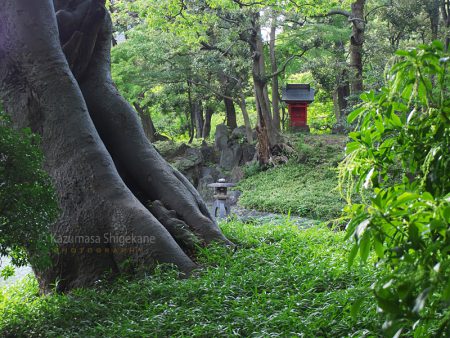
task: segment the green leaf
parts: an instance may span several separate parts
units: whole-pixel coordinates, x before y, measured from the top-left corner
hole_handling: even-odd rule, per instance
[[[410,56],[410,52],[409,52],[405,50],[397,50],[395,53],[396,55],[401,56]],[[396,64],[400,64],[402,63],[398,63]]]
[[[365,109],[365,105],[354,110],[349,114],[347,118],[347,122],[350,124],[354,122],[354,121]]]
[[[418,313],[424,308],[426,300],[428,297],[429,293],[431,290],[431,288],[427,288],[423,291],[422,291],[416,299],[415,302],[415,304],[412,310],[413,312]]]
[[[392,299],[380,297],[379,295],[375,294],[376,298],[377,298],[377,302],[379,306],[384,312],[394,314],[398,314],[401,310],[400,309],[399,303],[397,299]]]
[[[364,298],[362,297],[358,297],[352,304],[350,312],[352,317],[352,318],[356,319],[359,312],[362,304],[364,300]]]
[[[370,251],[371,246],[371,242],[369,233],[365,232],[364,236],[361,239],[360,244],[359,242],[360,248],[360,256],[361,260],[363,263],[367,262],[367,261]]]
[[[367,219],[363,221],[357,226],[356,231],[355,233],[357,238],[361,238],[361,237],[364,233],[366,229],[370,224],[370,219]]]
[[[433,47],[440,51],[444,51],[444,43],[443,45],[442,41],[438,40],[434,40],[432,43],[432,47]]]
[[[396,207],[407,202],[411,201],[416,200],[419,198],[419,194],[415,193],[407,192],[405,192],[403,193],[397,197],[395,199],[392,204],[392,206]]]
[[[348,257],[348,266],[351,267],[353,265],[354,261],[355,258],[358,252],[359,248],[358,244],[356,243],[355,243],[352,248]]]
[[[374,248],[376,253],[379,258],[384,258],[384,250],[385,250],[382,242],[378,239],[374,237],[373,244]]]
[[[347,143],[345,151],[347,155],[351,153],[360,148],[361,148],[361,144],[358,142],[349,142],[351,143]]]

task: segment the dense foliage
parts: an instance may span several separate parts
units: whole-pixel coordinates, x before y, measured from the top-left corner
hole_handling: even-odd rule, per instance
[[[286,84],[299,82],[310,83],[317,89],[316,101],[309,111],[309,123],[313,131],[329,131],[336,121],[341,128],[342,119],[358,101],[359,93],[350,91],[352,79],[352,63],[349,59],[354,23],[351,4],[358,2],[350,0],[315,1],[295,0],[290,1],[266,0],[256,2],[248,0],[198,0],[186,2],[175,0],[148,1],[109,0],[118,44],[113,49],[113,68],[118,87],[130,102],[139,104],[147,114],[152,116],[156,129],[175,138],[197,126],[191,123],[197,113],[194,109],[197,103],[203,106],[200,114],[206,119],[206,106],[212,106],[216,120],[213,125],[225,119],[224,97],[232,98],[239,120],[241,103],[245,100],[253,128],[256,121],[256,103],[253,96],[252,59],[254,54],[244,36],[251,31],[262,36],[263,50],[258,52],[264,55],[265,75],[278,74],[265,78],[273,115],[279,114],[287,122],[287,112],[279,112],[283,104],[270,94]],[[361,41],[363,52],[363,81],[365,89],[379,89],[383,84],[383,72],[397,48],[405,48],[448,36],[448,27],[445,0],[358,1],[364,4],[364,37]],[[259,24],[255,26],[251,16],[259,12]],[[274,28],[275,36],[269,36]],[[301,74],[310,74],[307,79]]]
[[[0,336],[4,336],[83,337],[178,337],[281,336],[331,337],[380,335],[381,318],[376,314],[374,305],[367,299],[362,305],[363,310],[359,316],[352,316],[352,305],[367,289],[373,281],[375,269],[369,267],[348,269],[346,264],[347,246],[343,241],[343,234],[331,231],[327,228],[314,228],[303,230],[289,224],[244,224],[236,222],[230,222],[222,225],[225,235],[239,245],[239,249],[234,253],[222,247],[211,247],[203,250],[198,260],[205,268],[189,279],[179,280],[175,271],[162,271],[141,280],[121,280],[112,285],[102,281],[93,289],[80,289],[66,295],[39,296],[37,286],[34,280],[0,291]]]
[[[21,266],[31,263],[36,267],[47,262],[48,254],[52,246],[48,233],[48,227],[57,215],[57,205],[52,185],[48,176],[42,168],[42,155],[37,145],[39,141],[38,137],[27,130],[17,131],[13,129],[8,117],[0,112],[0,256],[10,256],[12,265]],[[10,267],[5,267],[0,273],[6,277],[14,271]]]
[[[399,59],[389,73],[387,85],[378,93],[371,92],[363,95],[364,105],[349,115],[349,123],[358,119],[358,129],[349,135],[354,140],[347,145],[347,157],[341,169],[342,178],[346,181],[347,195],[355,188],[363,193],[364,203],[353,204],[349,195],[347,211],[352,218],[347,227],[348,236],[355,239],[350,261],[358,254],[364,262],[373,248],[381,264],[389,273],[375,283],[375,294],[379,307],[387,316],[386,327],[395,333],[413,320],[416,337],[431,335],[428,326],[431,319],[441,321],[437,336],[448,334],[450,330],[450,160],[448,153],[450,146],[450,78],[448,74],[449,57],[439,40],[430,45],[397,52]]]

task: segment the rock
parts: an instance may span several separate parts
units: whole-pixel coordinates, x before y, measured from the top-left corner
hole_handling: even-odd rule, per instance
[[[231,139],[236,140],[247,141],[246,134],[246,130],[244,126],[241,126],[234,129],[231,134]]]
[[[204,166],[200,168],[200,178],[208,176],[210,176],[216,181],[219,179],[220,173],[215,167],[210,167]]]
[[[222,150],[226,148],[227,148],[229,139],[228,134],[229,134],[227,126],[223,124],[219,124],[216,128],[215,139],[215,146],[218,150]]]
[[[221,151],[220,163],[220,167],[226,170],[231,170],[235,167],[238,166],[242,157],[242,148],[240,144],[235,144],[230,147],[231,148],[226,148]]]
[[[256,152],[256,146],[252,144],[243,144],[242,147],[243,156],[242,154],[242,160],[240,164],[243,165],[250,161],[254,160]]]
[[[232,169],[231,176],[231,181],[234,182],[238,182],[243,179],[245,175],[244,171],[242,167],[235,167]]]
[[[209,163],[217,163],[218,159],[218,154],[214,148],[215,147],[209,146],[206,144],[202,144],[200,150],[202,154],[204,162]]]
[[[183,143],[179,145],[178,145],[171,141],[167,141],[169,142],[156,142],[155,146],[160,154],[167,160],[172,163],[172,159],[182,156],[190,147],[187,145]]]
[[[197,186],[199,178],[200,165],[203,163],[203,157],[200,149],[192,148],[188,148],[185,153],[178,157],[173,160],[173,166],[177,169],[195,186]]]
[[[228,203],[230,206],[237,205],[238,200],[241,194],[241,191],[237,190],[233,190],[228,192]]]
[[[214,197],[214,189],[212,188],[207,187],[207,185],[216,182],[216,181],[211,175],[207,175],[200,178],[199,181],[197,189],[200,194],[205,201],[213,201]]]
[[[175,160],[174,165],[179,171],[183,172],[183,173],[192,168],[199,165],[203,162],[203,157],[201,151],[198,149],[192,148],[188,148],[183,155]]]

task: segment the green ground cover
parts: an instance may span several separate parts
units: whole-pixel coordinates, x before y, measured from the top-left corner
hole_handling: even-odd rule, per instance
[[[359,304],[360,297],[366,295],[376,273],[373,268],[354,267],[348,270],[347,261],[348,249],[341,232],[335,232],[325,227],[319,227],[301,230],[287,222],[276,226],[248,224],[233,221],[222,225],[225,234],[237,244],[238,248],[235,252],[219,247],[204,248],[197,259],[203,267],[193,278],[178,280],[173,270],[163,268],[155,275],[132,281],[122,279],[111,285],[101,281],[94,289],[80,289],[64,295],[39,296],[36,281],[31,278],[0,292],[0,336],[84,337],[201,336],[302,336],[307,337],[380,336],[381,320],[370,297],[362,299],[360,314],[352,316],[352,304]]]
[[[257,172],[241,181],[238,188],[243,192],[239,202],[243,207],[266,211],[295,214],[301,216],[321,220],[332,220],[340,217],[341,211],[345,204],[337,188],[338,183],[336,167],[343,156],[345,145],[345,137],[332,135],[307,135],[303,136],[292,136],[290,141],[294,144],[297,154],[291,157],[287,165],[278,166],[265,171]]]

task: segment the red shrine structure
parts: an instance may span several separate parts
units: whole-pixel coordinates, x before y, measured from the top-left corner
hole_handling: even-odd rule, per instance
[[[285,88],[283,88],[282,93],[282,100],[287,103],[288,107],[289,117],[289,125],[290,129],[297,131],[304,131],[309,132],[309,127],[307,124],[307,109],[309,104],[314,101],[315,90],[311,88],[309,84],[287,84]]]

